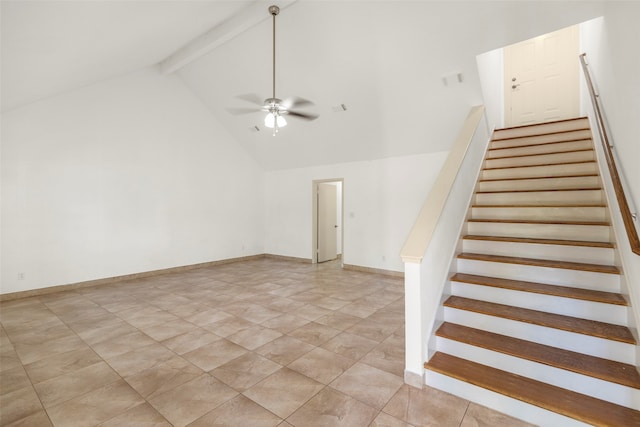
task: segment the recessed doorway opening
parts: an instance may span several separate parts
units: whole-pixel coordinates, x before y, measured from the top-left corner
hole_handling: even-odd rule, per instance
[[[343,188],[344,178],[312,180],[312,263],[320,263],[339,259],[342,266],[344,257],[344,226],[343,216],[344,193]]]

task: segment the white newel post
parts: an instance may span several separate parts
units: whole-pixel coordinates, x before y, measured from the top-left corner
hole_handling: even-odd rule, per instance
[[[422,293],[420,279],[421,266],[420,262],[405,262],[405,363],[404,382],[414,387],[422,388],[424,381],[424,370],[423,365],[425,361],[423,351],[424,347],[423,342],[422,302]]]

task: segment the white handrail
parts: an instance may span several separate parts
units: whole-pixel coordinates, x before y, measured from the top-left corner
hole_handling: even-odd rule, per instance
[[[431,241],[433,234],[461,165],[485,110],[483,105],[472,107],[442,169],[435,182],[419,214],[401,251],[401,256],[404,263],[420,263]]]
[[[424,363],[429,357],[428,339],[432,338],[443,290],[449,276],[450,267],[459,239],[460,234],[482,163],[489,139],[489,129],[482,126],[482,119],[484,115],[484,106],[476,106],[471,109],[433,186],[401,251],[401,255],[405,266],[405,382],[420,388],[424,382]]]

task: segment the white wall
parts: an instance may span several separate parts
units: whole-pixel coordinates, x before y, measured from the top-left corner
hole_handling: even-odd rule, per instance
[[[640,202],[640,136],[640,102],[640,57],[636,54],[640,40],[638,35],[637,24],[640,14],[640,2],[612,2],[607,4],[603,18],[590,21],[582,24],[581,47],[587,55],[587,59],[604,108],[604,113],[609,124],[610,137],[617,155],[617,167],[626,178],[628,196],[635,202],[636,213]],[[618,211],[613,189],[607,176],[607,172],[603,171],[605,187],[612,208],[612,221],[618,244],[619,260],[629,289],[624,289],[631,301],[633,317],[637,328],[640,323],[640,256],[632,253],[621,218]],[[640,347],[638,347],[636,363],[640,363]],[[636,220],[636,229],[640,228]]]
[[[604,107],[604,111],[610,126],[614,143],[635,202],[640,205],[640,170],[637,166],[640,158],[640,101],[640,57],[637,53],[640,40],[637,25],[640,15],[640,2],[632,2],[616,1],[607,3],[603,19],[597,19],[582,25],[583,36],[581,42],[583,50],[587,55]]]
[[[601,61],[602,56],[603,42],[605,41],[604,30],[604,16],[603,16],[579,24],[580,48],[580,53],[587,53],[587,58],[588,62],[596,61]],[[585,82],[582,69],[580,69],[580,104],[581,114],[586,116],[591,109],[591,101],[589,92]]]
[[[311,181],[318,179],[344,178],[343,192],[344,196],[344,263],[354,265],[398,271],[403,271],[403,266],[399,253],[422,204],[446,157],[447,152],[435,153],[307,168],[267,172],[265,178],[265,248],[267,253],[311,259],[312,211]]]
[[[490,133],[494,129],[504,127],[504,51],[502,47],[482,54],[477,56],[476,59],[485,108],[485,113]]]
[[[264,252],[263,241],[261,170],[177,77],[161,76],[150,68],[10,111],[2,115],[2,270],[1,293],[7,293],[260,253]]]

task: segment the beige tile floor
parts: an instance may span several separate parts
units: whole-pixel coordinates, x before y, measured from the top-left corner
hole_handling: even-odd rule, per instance
[[[297,426],[525,426],[521,422],[435,389],[418,390],[403,384],[404,335],[403,286],[401,279],[340,269],[336,263],[313,265],[275,259],[261,259],[6,302],[0,304],[0,425],[5,426]]]

